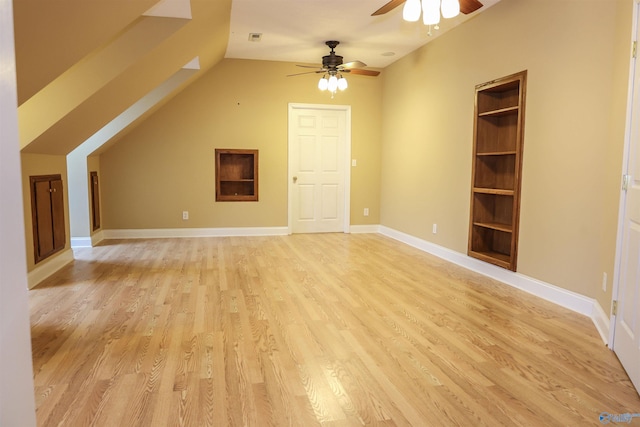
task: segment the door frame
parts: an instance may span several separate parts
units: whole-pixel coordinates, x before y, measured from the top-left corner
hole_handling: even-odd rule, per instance
[[[608,347],[615,352],[615,345],[616,315],[613,314],[613,304],[618,298],[620,283],[621,267],[623,247],[623,242],[624,222],[627,199],[627,194],[620,185],[620,194],[618,218],[618,224],[616,240],[616,250],[612,283],[612,298],[610,304]],[[621,177],[628,173],[628,166],[631,142],[633,113],[640,114],[640,100],[634,106],[634,90],[637,58],[632,58],[630,62],[626,114],[624,142],[622,164],[622,173]],[[637,41],[640,9],[640,0],[634,0],[633,5],[633,18],[631,35],[632,39],[632,43]],[[640,80],[636,83],[640,84]]]
[[[345,105],[310,104],[302,103],[288,103],[288,162],[287,179],[288,201],[288,234],[292,234],[293,222],[293,206],[292,202],[294,193],[292,184],[293,178],[293,160],[291,154],[292,150],[291,147],[294,142],[292,115],[295,110],[322,110],[345,111],[345,123],[344,164],[344,210],[343,233],[350,233],[350,190],[351,168],[351,105]]]

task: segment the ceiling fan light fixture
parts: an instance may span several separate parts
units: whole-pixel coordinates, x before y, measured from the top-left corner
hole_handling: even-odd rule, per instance
[[[440,21],[440,0],[422,0],[423,20],[424,25],[437,25]]]
[[[456,16],[460,13],[460,5],[459,0],[442,0],[441,8],[442,16],[447,19],[452,18]]]
[[[328,86],[327,89],[334,94],[338,87],[338,80],[336,76],[337,75],[331,75],[329,78],[328,82]]]
[[[421,9],[420,4],[420,0],[407,0],[403,8],[403,18],[405,21],[414,22],[419,21]]]
[[[375,77],[381,73],[378,71],[361,69],[360,67],[367,67],[365,63],[359,60],[347,62],[343,62],[343,57],[336,54],[334,50],[339,43],[338,41],[328,41],[324,43],[330,48],[330,54],[322,57],[322,66],[319,70],[290,74],[287,77],[305,74],[320,74],[323,76],[317,81],[317,86],[320,91],[329,91],[332,99],[338,90],[343,91],[349,87],[347,81],[343,75],[349,73]],[[315,68],[314,66],[302,65],[297,65],[300,67],[311,68]]]
[[[337,87],[340,91],[344,91],[348,86],[347,81],[341,74],[337,82]]]
[[[328,81],[325,75],[319,80],[318,85],[318,89],[322,91],[323,91],[327,90],[328,86]]]

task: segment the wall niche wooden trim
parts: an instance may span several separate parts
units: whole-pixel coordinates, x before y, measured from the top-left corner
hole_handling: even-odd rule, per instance
[[[258,201],[258,185],[259,171],[258,150],[254,149],[215,149],[215,173],[216,201]]]

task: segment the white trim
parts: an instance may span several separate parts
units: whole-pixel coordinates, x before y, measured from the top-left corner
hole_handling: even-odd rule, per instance
[[[351,126],[351,105],[345,105],[310,104],[300,103],[288,103],[288,153],[291,152],[291,144],[292,140],[291,133],[291,119],[292,111],[298,109],[330,110],[341,111],[345,112],[345,138],[344,167],[344,210],[343,233],[350,233],[350,199],[351,177],[351,147],[352,143]],[[288,168],[288,228],[288,234],[292,234],[292,223],[293,217],[291,200],[293,196],[292,186],[289,183],[293,180],[292,172],[291,158],[289,155]]]
[[[355,234],[375,234],[380,233],[380,225],[375,224],[377,225],[351,225],[350,228],[349,232]]]
[[[595,300],[582,295],[519,273],[514,272],[495,266],[441,246],[384,226],[380,226],[380,234],[402,242],[436,256],[514,287],[564,307],[592,318]]]
[[[636,59],[631,57],[629,72],[625,129],[622,165],[621,175],[628,174],[628,167],[631,142],[633,111]],[[617,236],[616,239],[616,249],[614,269],[612,281],[612,302],[618,299],[618,294],[620,283],[620,269],[622,261],[624,223],[627,197],[626,192],[620,188]],[[638,21],[640,10],[638,0],[633,2],[633,15],[631,40],[632,44],[637,38],[638,28],[639,22]],[[614,349],[615,345],[616,316],[612,314],[610,317],[610,324],[608,341],[610,349]]]
[[[44,280],[74,260],[72,249],[67,249],[54,257],[50,260],[38,265],[35,269],[27,273],[28,288],[32,289]]]
[[[77,248],[92,247],[92,241],[91,237],[73,237],[70,239],[71,243],[71,248],[73,249]]]
[[[170,238],[193,237],[220,237],[243,236],[265,236],[288,235],[288,227],[238,227],[236,228],[185,228],[163,229],[121,229],[103,230],[104,239],[126,239],[149,238]]]
[[[104,238],[104,232],[101,230],[88,237],[71,237],[71,249],[80,248],[93,247],[100,243]]]
[[[591,318],[605,345],[608,345],[609,339],[608,339],[610,331],[610,321],[605,312],[596,299],[594,300],[593,311],[591,315]]]
[[[91,245],[94,246],[98,245],[103,239],[104,241],[104,232],[105,231],[101,230],[91,235]]]
[[[160,0],[144,13],[143,16],[158,17],[173,18],[192,19],[191,4],[189,0]]]

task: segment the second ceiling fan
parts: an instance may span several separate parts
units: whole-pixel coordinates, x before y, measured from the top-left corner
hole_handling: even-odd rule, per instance
[[[322,57],[322,67],[302,65],[298,65],[298,67],[309,68],[315,68],[317,70],[287,75],[290,76],[295,76],[303,74],[317,73],[324,74],[318,83],[318,88],[322,91],[328,90],[331,93],[332,99],[337,90],[345,90],[347,87],[347,82],[342,73],[358,74],[368,76],[376,76],[380,74],[380,71],[361,69],[367,65],[361,61],[353,61],[344,63],[342,56],[336,54],[334,49],[338,46],[339,41],[331,40],[324,43],[330,48],[330,53]]]
[[[362,67],[366,67],[366,64],[358,60],[345,63],[343,61],[343,57],[336,54],[334,49],[341,43],[338,41],[326,41],[325,43],[330,49],[330,53],[322,57],[322,66],[297,65],[298,67],[309,68],[315,68],[318,70],[288,75],[291,76],[313,73],[320,73],[332,75],[336,75],[338,73],[347,73],[364,75],[369,76],[376,76],[380,74],[380,71],[362,69]]]

